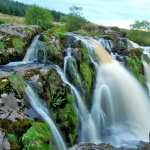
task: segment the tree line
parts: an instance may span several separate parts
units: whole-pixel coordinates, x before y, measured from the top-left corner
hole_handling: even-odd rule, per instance
[[[0,0],[0,12],[5,14],[19,16],[25,16],[26,12],[26,10],[31,6],[22,3],[10,0]],[[62,15],[64,16],[66,15],[60,12],[58,12],[54,10],[49,10],[47,11],[51,12],[52,15],[54,20],[57,21],[59,21]]]

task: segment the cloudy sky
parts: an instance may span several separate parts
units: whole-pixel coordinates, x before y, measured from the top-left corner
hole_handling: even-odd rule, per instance
[[[129,25],[133,23],[136,20],[144,20],[142,19],[150,20],[150,0],[16,0],[27,4],[35,4],[51,9],[67,13],[69,12],[69,7],[73,6],[74,5],[79,6],[83,8],[83,13],[84,17],[91,21],[96,23],[98,24],[109,25],[113,25],[126,28],[129,28]]]

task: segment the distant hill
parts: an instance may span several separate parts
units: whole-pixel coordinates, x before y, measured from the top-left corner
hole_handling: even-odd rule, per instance
[[[25,16],[26,9],[30,6],[19,2],[18,2],[11,0],[0,0],[0,12],[5,14],[17,16]],[[52,10],[49,10],[52,14],[54,18],[55,21],[59,21],[61,16],[64,15],[63,13]]]

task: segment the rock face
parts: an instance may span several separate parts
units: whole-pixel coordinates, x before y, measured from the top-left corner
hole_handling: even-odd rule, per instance
[[[10,150],[10,144],[7,139],[5,135],[6,134],[2,132],[0,128],[0,149],[3,150]]]
[[[7,24],[3,24],[1,25],[0,26],[0,64],[4,64],[8,63],[12,61],[22,60],[26,51],[26,49],[29,44],[35,35],[39,33],[42,30],[37,26],[31,26],[21,25]]]

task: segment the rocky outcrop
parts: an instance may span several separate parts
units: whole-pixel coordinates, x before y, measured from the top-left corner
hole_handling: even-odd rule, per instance
[[[139,145],[139,148],[124,148],[126,147],[122,148],[124,147],[120,148],[118,148],[111,146],[113,145],[107,144],[101,144],[97,145],[92,143],[82,143],[78,145],[77,145],[70,149],[68,150],[149,150],[150,148],[150,144],[148,143],[142,143],[140,147]]]
[[[1,25],[0,26],[0,64],[6,64],[12,61],[15,61],[22,60],[26,51],[27,46],[29,45],[35,35],[39,33],[41,31],[40,27],[36,26],[17,25],[11,24],[3,24]]]

